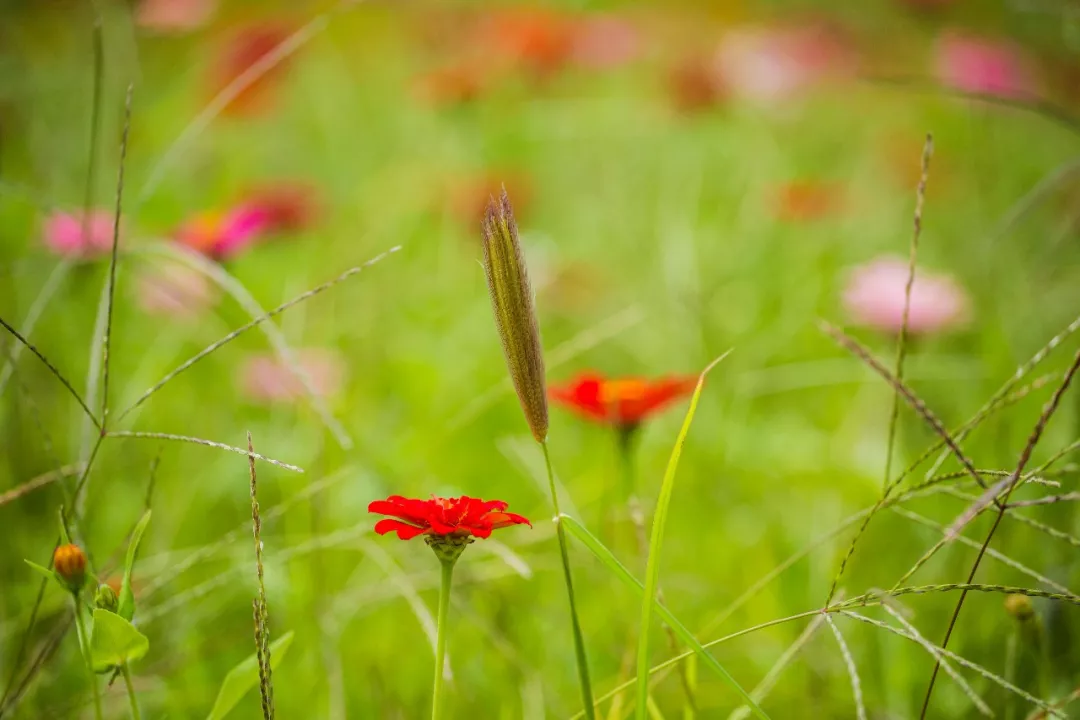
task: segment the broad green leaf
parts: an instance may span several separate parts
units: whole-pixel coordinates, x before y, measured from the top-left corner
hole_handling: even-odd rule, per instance
[[[149,651],[149,640],[128,621],[118,615],[102,609],[94,609],[93,614],[93,626],[91,642],[91,664],[95,672],[105,672],[113,668],[142,658]]]
[[[126,556],[124,573],[122,579],[119,601],[118,614],[126,620],[132,620],[135,608],[133,591],[131,585],[131,578],[135,559],[139,544],[151,517],[151,511],[147,510],[133,530]]]
[[[702,646],[688,629],[662,604],[657,600],[654,592],[652,605],[663,622],[669,626],[688,648],[696,653],[706,665],[735,689],[763,720],[768,720],[768,716],[760,709],[749,695],[712,655]],[[643,584],[594,536],[579,522],[571,516],[563,514],[559,517],[567,531],[577,539],[606,567],[622,581],[642,597],[645,597]],[[647,683],[650,670],[646,669],[645,676]]]
[[[213,707],[207,720],[221,720],[236,706],[246,693],[259,684],[258,664],[257,655],[253,654],[233,668],[224,679]],[[270,644],[271,668],[276,669],[292,642],[294,635],[292,630]]]

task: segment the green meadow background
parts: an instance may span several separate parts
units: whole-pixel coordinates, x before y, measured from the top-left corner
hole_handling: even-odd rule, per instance
[[[972,299],[968,327],[912,343],[905,377],[948,428],[964,423],[1013,372],[1080,313],[1080,260],[1076,50],[1065,3],[954,3],[928,14],[897,3],[563,3],[567,14],[618,12],[639,30],[644,50],[630,63],[602,70],[568,66],[539,82],[510,74],[464,104],[432,105],[416,95],[416,82],[454,43],[446,5],[376,2],[349,7],[225,2],[207,27],[177,36],[145,32],[124,3],[101,2],[105,45],[93,205],[113,207],[125,86],[135,83],[110,358],[110,408],[124,409],[175,366],[253,317],[228,291],[212,310],[190,319],[150,317],[137,304],[137,279],[178,224],[268,181],[300,181],[315,188],[319,210],[313,224],[224,262],[228,285],[266,310],[397,245],[401,250],[274,320],[290,347],[336,349],[347,378],[326,404],[353,444],[343,448],[308,402],[258,404],[239,391],[245,359],[271,349],[265,333],[252,329],[170,382],[116,428],[194,436],[240,447],[250,430],[256,451],[304,469],[303,475],[262,463],[258,469],[271,634],[296,633],[273,678],[280,718],[426,718],[429,708],[438,566],[422,543],[375,536],[366,503],[392,494],[497,497],[533,521],[471,546],[457,568],[451,608],[449,718],[568,718],[582,709],[543,462],[508,382],[480,264],[479,215],[461,211],[453,190],[488,176],[528,179],[518,218],[533,280],[551,382],[591,368],[613,375],[695,373],[728,348],[734,352],[709,375],[679,468],[664,543],[661,581],[669,608],[703,641],[821,606],[855,528],[838,533],[742,601],[740,595],[784,561],[880,498],[892,393],[883,381],[819,330],[822,318],[844,326],[843,288],[851,268],[883,254],[907,255],[923,135],[935,136],[919,267],[953,275]],[[115,563],[145,505],[154,510],[136,571],[137,623],[152,647],[133,670],[145,718],[205,718],[226,672],[254,651],[250,600],[256,590],[246,457],[208,447],[149,439],[106,438],[89,474],[77,532],[99,570]],[[62,268],[41,242],[43,218],[84,204],[93,92],[92,12],[87,2],[0,3],[0,317],[17,329],[41,302],[30,340],[97,409],[100,328],[94,328],[109,269],[107,257]],[[89,690],[62,592],[50,589],[24,642],[39,583],[22,559],[48,562],[62,493],[54,483],[0,506],[0,681],[17,687],[40,653],[41,664],[5,718],[90,717]],[[862,61],[858,77],[825,85],[776,108],[728,99],[690,113],[671,103],[668,70],[690,51],[708,52],[729,26],[799,22],[813,16],[843,27]],[[40,362],[23,350],[0,396],[0,493],[86,456],[95,435],[76,403]],[[1067,118],[937,92],[929,72],[935,39],[950,28],[1009,38],[1069,80],[1046,91]],[[206,115],[214,50],[238,23],[269,16],[297,27],[327,12],[277,80],[272,108],[256,115]],[[568,512],[599,534],[640,578],[644,562],[610,535],[619,500],[614,435],[553,406],[549,444]],[[917,718],[934,658],[903,638],[838,615],[871,718]],[[640,600],[575,542],[571,556],[597,694],[625,681],[624,654],[637,640]],[[835,637],[820,624],[779,676],[761,706],[774,718],[854,718],[852,688]],[[940,530],[889,510],[874,518],[840,585],[848,597],[892,585],[940,536]],[[1061,699],[1080,684],[1080,613],[1074,605],[1035,599],[1045,661],[1022,640],[1015,683],[1043,698]],[[1006,519],[991,547],[1067,588],[1080,582],[1073,502],[1027,509],[1070,541]],[[981,425],[963,445],[978,467],[1010,470],[1078,343],[1072,337],[1024,382],[1052,372],[1050,383]],[[1018,629],[998,593],[970,595],[949,648],[1002,676]],[[812,621],[803,618],[716,645],[714,655],[747,690],[756,687]],[[637,458],[644,507],[651,510],[686,403],[643,426]],[[817,219],[777,218],[773,189],[797,180],[842,188],[840,208]],[[899,597],[920,633],[939,643],[958,594]],[[907,584],[964,582],[977,550],[952,542]],[[734,691],[697,664],[698,718],[724,718],[739,705]],[[1068,394],[1035,453],[1036,465],[1078,437],[1078,399]],[[936,437],[906,406],[900,415],[894,471],[909,465]],[[954,680],[941,675],[929,717],[972,718],[979,713]],[[976,673],[960,671],[999,717],[1023,718],[1032,709]],[[969,501],[942,493],[904,503],[908,512],[947,526]],[[670,673],[652,690],[660,718],[685,717],[679,676]],[[1047,589],[1031,576],[988,556],[977,581]],[[850,330],[891,366],[894,339],[867,329]],[[120,682],[105,693],[107,717],[127,716]],[[655,664],[672,655],[658,623],[651,644]],[[1022,488],[1023,497],[1072,491],[1075,475],[1063,474],[1060,489]],[[259,699],[251,692],[233,715],[256,718]],[[964,534],[981,542],[992,518],[980,517]],[[912,84],[874,81],[877,74],[912,78]],[[880,607],[864,613],[894,623]]]

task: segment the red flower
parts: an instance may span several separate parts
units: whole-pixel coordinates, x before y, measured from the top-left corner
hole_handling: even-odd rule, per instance
[[[625,428],[632,428],[650,415],[661,410],[680,398],[692,393],[697,383],[697,376],[672,376],[651,380],[640,378],[608,379],[594,373],[584,373],[571,383],[550,386],[549,392],[552,398],[578,412],[587,418]]]
[[[501,500],[484,501],[466,496],[455,498],[433,497],[427,500],[411,499],[392,495],[386,500],[369,503],[369,512],[392,516],[397,519],[381,519],[375,526],[375,531],[381,535],[395,530],[400,539],[407,540],[419,535],[448,536],[488,538],[493,530],[517,524],[532,524],[521,515],[504,512],[509,505]]]

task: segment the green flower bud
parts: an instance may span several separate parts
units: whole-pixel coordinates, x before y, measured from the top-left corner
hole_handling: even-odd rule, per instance
[[[107,584],[101,584],[98,588],[95,595],[94,602],[95,607],[105,610],[112,613],[116,613],[119,606],[119,599],[114,589]]]

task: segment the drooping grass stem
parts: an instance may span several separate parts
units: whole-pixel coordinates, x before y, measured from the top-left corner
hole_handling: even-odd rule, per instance
[[[133,720],[141,720],[141,715],[135,691],[132,682],[130,670],[126,662],[121,667],[121,672],[123,676],[130,704],[131,714]]]
[[[441,582],[437,616],[437,632],[435,658],[435,670],[432,707],[432,720],[440,720],[443,706],[443,695],[444,665],[446,653],[447,619],[450,601],[450,594],[453,569],[457,559],[441,559]]]
[[[589,673],[587,655],[577,609],[568,551],[568,546],[562,522],[554,476],[547,441],[540,442],[543,451],[551,496],[555,511],[557,536],[560,548],[561,559],[568,596],[579,679],[585,716],[590,720],[594,720],[595,714],[592,688]]]
[[[93,670],[90,654],[90,638],[86,630],[78,595],[73,593],[72,596],[73,600],[75,621],[80,647],[80,651],[83,656],[90,680],[94,702],[96,720],[102,720],[103,715],[100,694],[96,675]]]

